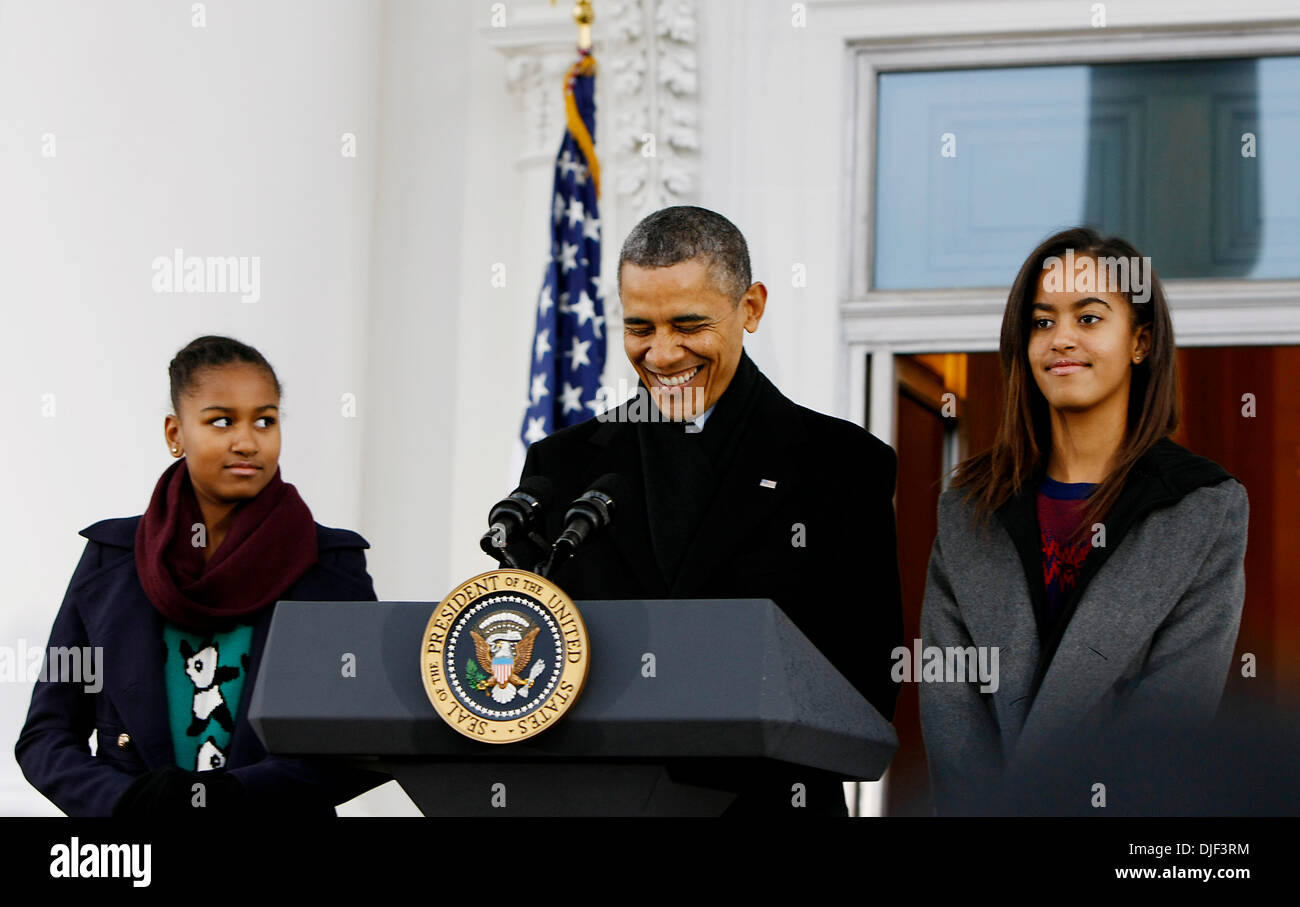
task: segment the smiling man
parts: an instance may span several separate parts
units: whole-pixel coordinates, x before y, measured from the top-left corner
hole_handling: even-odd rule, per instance
[[[710,412],[734,379],[743,357],[743,331],[755,332],[766,306],[766,288],[760,283],[749,284],[741,273],[723,273],[704,258],[687,259],[668,266],[641,266],[636,260],[661,260],[654,251],[624,248],[629,256],[621,260],[619,275],[620,294],[624,309],[624,348],[643,386],[648,389],[658,410],[670,420],[693,421]]]
[[[893,496],[897,461],[893,449],[858,426],[792,403],[763,375],[744,351],[743,336],[758,329],[767,302],[767,289],[751,277],[747,244],[733,223],[710,210],[682,206],[651,213],[632,230],[621,249],[618,271],[626,353],[652,405],[638,409],[634,400],[607,415],[567,428],[531,445],[522,477],[545,475],[554,486],[557,503],[548,518],[550,538],[559,534],[566,505],[605,473],[621,474],[632,488],[631,499],[619,502],[611,528],[554,573],[554,580],[575,599],[771,598],[882,715],[892,718],[898,688],[890,676],[892,648],[903,643]],[[731,765],[722,783],[739,793],[730,813],[846,813],[842,788],[833,778],[806,771]],[[860,594],[827,595],[832,578],[851,570]],[[795,782],[806,785],[806,807],[794,807],[790,790]]]

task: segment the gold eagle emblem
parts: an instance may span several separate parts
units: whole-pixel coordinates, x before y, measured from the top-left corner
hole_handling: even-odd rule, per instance
[[[488,677],[477,684],[477,689],[483,690],[495,685],[500,689],[512,684],[529,690],[535,679],[535,675],[526,680],[520,675],[529,662],[540,627],[535,626],[516,642],[501,638],[490,644],[476,629],[470,631],[475,646],[476,660],[483,671]],[[508,657],[513,655],[508,676],[501,680],[503,672],[499,671],[494,672],[494,658]]]

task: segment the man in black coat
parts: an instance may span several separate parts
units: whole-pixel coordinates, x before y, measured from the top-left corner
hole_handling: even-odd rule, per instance
[[[890,678],[891,650],[903,642],[893,495],[897,460],[893,449],[857,425],[798,406],[776,389],[743,351],[743,334],[756,330],[765,307],[767,288],[751,279],[746,240],[729,220],[702,208],[674,207],[651,214],[635,227],[622,248],[618,271],[626,353],[640,380],[640,397],[605,415],[559,431],[530,446],[522,477],[545,476],[554,486],[555,500],[547,527],[549,538],[559,534],[567,504],[605,473],[617,473],[631,483],[631,498],[617,501],[613,523],[551,576],[573,599],[771,598],[887,720],[893,715],[898,685]],[[739,791],[730,813],[847,813],[842,788],[832,777],[806,769],[732,764],[720,776],[678,771],[678,779]],[[806,808],[795,809],[795,783],[804,784]]]

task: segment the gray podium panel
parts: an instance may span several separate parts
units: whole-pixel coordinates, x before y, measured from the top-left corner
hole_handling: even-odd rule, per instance
[[[846,780],[878,780],[898,746],[894,729],[769,600],[578,601],[590,638],[591,668],[581,698],[556,727],[519,743],[496,746],[464,737],[445,724],[427,700],[419,672],[424,629],[437,603],[363,602],[279,602],[250,704],[249,720],[269,752],[279,754],[377,758],[426,812],[461,815],[488,811],[486,790],[499,781],[511,791],[510,814],[686,814],[719,812],[733,797],[730,793],[672,783],[663,766],[685,761],[770,760],[829,771]]]

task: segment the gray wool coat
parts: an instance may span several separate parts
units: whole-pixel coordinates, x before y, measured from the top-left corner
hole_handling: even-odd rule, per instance
[[[1248,503],[1244,487],[1214,464],[1166,441],[1135,478],[1153,486],[1122,537],[1085,585],[1050,661],[1046,665],[1031,596],[1029,571],[1043,569],[1028,562],[999,518],[977,528],[963,490],[946,490],[939,499],[939,531],[932,550],[921,619],[922,645],[942,647],[999,647],[997,691],[980,693],[980,681],[919,683],[922,729],[938,811],[955,812],[997,785],[1008,785],[1103,732],[1149,727],[1152,721],[1179,726],[1203,725],[1213,718],[1229,672],[1243,606]]]

